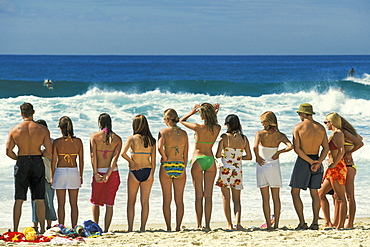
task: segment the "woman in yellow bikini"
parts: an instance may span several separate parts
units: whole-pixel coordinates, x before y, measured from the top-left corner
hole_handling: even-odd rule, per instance
[[[74,136],[72,121],[69,117],[65,116],[59,119],[59,127],[63,136],[53,141],[53,145],[51,169],[52,177],[52,188],[56,190],[58,204],[58,208],[57,212],[58,216],[58,223],[64,225],[65,221],[65,203],[66,191],[68,190],[70,206],[71,206],[71,219],[72,227],[77,226],[78,216],[78,193],[82,183],[84,166],[83,147],[82,140]],[[77,156],[78,158],[78,166],[77,163]]]
[[[192,160],[191,171],[193,183],[195,190],[195,206],[197,221],[197,227],[202,229],[203,203],[204,198],[205,230],[211,230],[210,223],[212,208],[212,195],[216,173],[216,169],[215,160],[212,148],[220,132],[221,128],[217,121],[217,115],[220,105],[216,104],[212,105],[208,103],[204,103],[200,105],[196,104],[190,112],[180,119],[181,123],[188,128],[194,130],[195,134],[195,147]],[[204,124],[191,123],[187,121],[188,118],[197,113],[198,111],[202,120],[204,120]]]
[[[167,231],[171,231],[171,209],[170,207],[172,199],[172,187],[174,192],[174,199],[176,206],[176,231],[180,231],[184,212],[183,194],[186,181],[186,166],[188,159],[188,137],[186,131],[180,129],[177,125],[179,118],[176,111],[173,109],[167,109],[164,113],[164,121],[168,128],[162,129],[159,133],[158,142],[158,150],[161,155],[161,165],[159,173],[159,177],[162,189],[163,201],[163,213],[166,221]]]
[[[364,145],[362,141],[362,137],[358,134],[354,127],[345,119],[341,116],[342,126],[342,130],[344,134],[344,145],[345,153],[343,159],[346,165],[347,169],[347,175],[345,189],[346,187],[346,195],[348,203],[348,219],[347,223],[345,227],[348,228],[352,228],[354,221],[356,209],[356,205],[354,193],[354,181],[357,170],[352,157],[352,153],[356,151]],[[336,215],[335,220],[339,218]],[[339,212],[336,209],[335,212]]]
[[[100,210],[100,206],[106,206],[104,226],[104,232],[108,232],[111,222],[113,214],[113,208],[117,191],[120,184],[120,177],[117,165],[117,161],[121,152],[122,144],[122,140],[117,134],[112,131],[112,123],[111,118],[108,113],[104,113],[99,116],[98,122],[100,131],[92,134],[90,141],[90,149],[92,166],[93,172],[91,197],[90,201],[93,205],[92,207],[93,219],[95,223],[99,224]]]

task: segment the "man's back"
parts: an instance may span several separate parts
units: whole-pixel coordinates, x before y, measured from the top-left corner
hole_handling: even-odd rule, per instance
[[[40,148],[44,141],[46,137],[50,139],[50,135],[48,129],[45,127],[32,121],[25,121],[18,124],[11,130],[10,134],[15,143],[18,147],[18,155],[40,155],[41,153]]]
[[[294,134],[295,132],[297,136],[298,135],[299,143],[300,148],[304,153],[309,155],[312,154],[318,154],[320,149],[321,144],[322,144],[325,137],[326,137],[326,133],[325,129],[322,125],[315,121],[311,119],[305,119],[304,121],[294,126]]]

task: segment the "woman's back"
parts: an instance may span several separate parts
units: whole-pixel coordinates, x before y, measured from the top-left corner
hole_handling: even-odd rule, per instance
[[[73,138],[69,138],[65,139],[63,136],[62,138],[55,139],[53,144],[54,148],[58,155],[58,159],[57,166],[60,167],[75,167],[77,166],[76,159],[82,147],[82,143],[81,139],[75,137]]]
[[[131,158],[140,166],[139,169],[144,168],[151,168],[151,164],[150,159],[153,146],[144,147],[144,142],[142,137],[140,134],[136,134],[130,137],[131,145]]]
[[[105,168],[109,167],[114,156],[116,151],[120,153],[120,150],[116,150],[121,142],[121,138],[119,136],[112,132],[109,141],[110,141],[107,145],[106,140],[106,133],[102,131],[100,131],[93,134],[91,140],[96,148],[97,149],[92,151],[96,151],[95,153],[97,161],[97,168]]]
[[[263,131],[259,131],[258,134],[260,137],[260,144],[265,147],[278,147],[281,142],[283,142],[285,135],[278,131],[274,131],[272,132],[265,130],[261,130]]]
[[[212,152],[212,148],[218,136],[221,129],[221,126],[217,124],[213,126],[211,131],[208,126],[207,126],[203,124],[198,126],[194,129],[195,133],[195,137],[194,135],[195,141],[195,148],[194,155],[204,154],[205,155],[213,155]]]
[[[187,145],[188,139],[186,131],[182,130],[178,127],[168,127],[170,128],[163,129],[161,132],[162,137],[160,138],[164,138],[164,142],[163,143],[166,156],[168,161],[184,161],[184,152],[185,148]]]

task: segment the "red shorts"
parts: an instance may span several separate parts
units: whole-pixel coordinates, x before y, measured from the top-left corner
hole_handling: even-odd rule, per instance
[[[113,171],[110,176],[108,181],[105,183],[97,183],[93,176],[91,186],[92,184],[92,190],[90,202],[95,205],[103,206],[105,205],[109,206],[113,206],[115,201],[116,193],[119,187],[120,183],[120,177],[118,171]],[[100,175],[104,175],[106,173],[99,173]]]
[[[343,159],[340,161],[339,161],[335,168],[328,168],[324,177],[326,179],[331,179],[334,181],[339,181],[337,182],[341,185],[345,185],[346,183],[347,172],[347,168],[345,164]]]

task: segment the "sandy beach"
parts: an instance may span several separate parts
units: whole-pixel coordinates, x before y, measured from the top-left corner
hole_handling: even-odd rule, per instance
[[[316,231],[312,230],[293,230],[296,226],[296,220],[281,220],[281,229],[269,231],[258,228],[253,228],[253,226],[259,226],[264,222],[256,221],[244,221],[245,230],[232,231],[226,230],[226,222],[212,223],[213,230],[208,232],[202,231],[194,228],[194,224],[184,224],[181,232],[166,232],[163,225],[158,225],[152,224],[148,225],[146,232],[126,232],[127,226],[111,226],[111,232],[97,238],[86,238],[84,242],[78,242],[70,245],[101,246],[338,246],[370,246],[370,217],[356,219],[354,228],[338,230],[331,228],[322,228],[322,220],[320,220],[320,229]],[[19,243],[13,245],[26,246],[32,246],[37,245],[32,243]],[[9,246],[10,243],[1,241],[0,246]],[[42,243],[43,246],[50,246],[53,244],[47,243]]]
[[[297,220],[281,221],[281,229],[273,231],[264,230],[257,228],[251,228],[251,226],[259,226],[264,222],[254,221],[244,221],[245,230],[233,231],[226,230],[226,223],[212,223],[213,230],[209,232],[205,232],[194,228],[194,225],[184,225],[184,229],[179,232],[166,232],[163,230],[164,226],[158,226],[150,225],[145,232],[138,232],[126,233],[116,226],[113,231],[113,235],[106,235],[97,239],[87,239],[86,242],[89,246],[184,246],[335,246],[370,246],[370,218],[362,218],[356,220],[355,227],[351,229],[338,230],[331,228],[326,228],[320,227],[319,231],[309,230],[294,230],[297,224]]]

